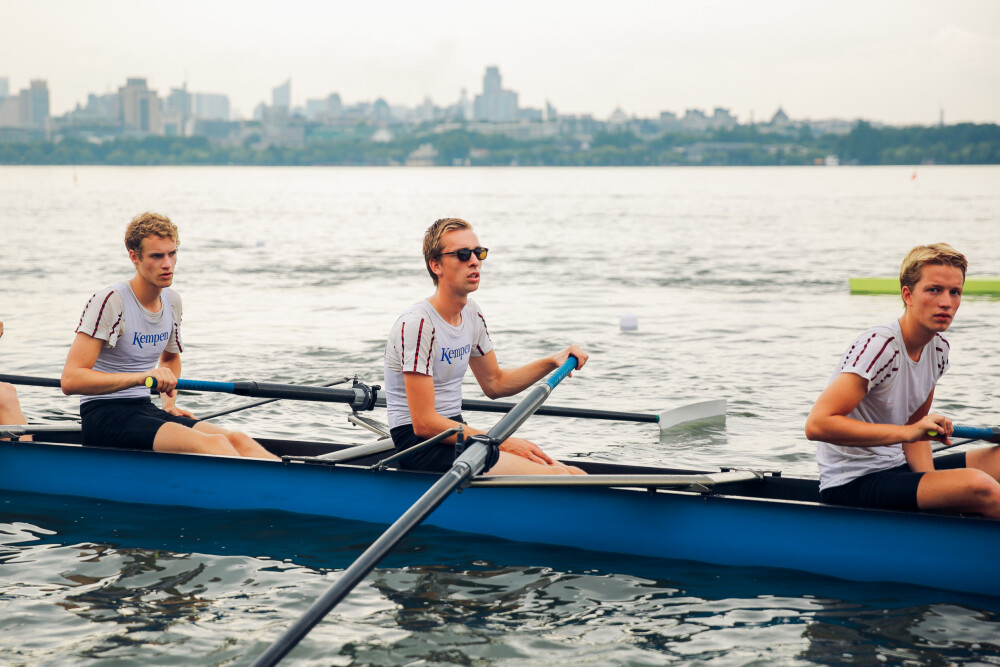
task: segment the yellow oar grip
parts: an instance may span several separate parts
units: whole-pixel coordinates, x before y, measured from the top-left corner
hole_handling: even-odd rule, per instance
[[[151,389],[155,387],[156,386],[156,382],[155,378],[151,377],[147,377],[145,380],[145,386],[146,386]]]
[[[927,434],[931,437],[936,437],[938,434],[938,432],[936,431],[928,431]]]

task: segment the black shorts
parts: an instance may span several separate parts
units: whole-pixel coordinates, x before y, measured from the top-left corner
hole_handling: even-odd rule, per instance
[[[821,491],[821,498],[824,503],[855,507],[875,508],[908,511],[918,511],[917,496],[917,489],[924,472],[912,472],[907,463],[897,467],[868,474],[841,485]],[[934,470],[960,469],[966,467],[966,453],[962,452],[934,458]]]
[[[399,468],[407,470],[416,470],[434,472],[447,472],[453,465],[456,457],[454,444],[438,443],[398,459]],[[414,432],[412,424],[405,424],[391,429],[390,434],[397,452],[402,452],[429,438],[418,437]],[[465,424],[461,414],[448,418]]]
[[[156,433],[165,422],[173,422],[192,428],[199,420],[186,417],[173,415],[155,406],[149,398],[127,398],[91,400],[81,404],[80,409],[82,426],[83,444],[89,446],[122,448],[129,449],[152,450]]]

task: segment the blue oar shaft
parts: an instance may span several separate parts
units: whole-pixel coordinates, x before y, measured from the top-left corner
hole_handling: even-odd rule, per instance
[[[296,623],[292,626],[253,663],[253,667],[270,667],[276,664],[326,615],[402,540],[446,499],[451,492],[469,478],[481,473],[488,455],[488,446],[471,439],[465,451],[448,471],[350,566],[341,576],[306,612]],[[488,438],[502,441],[511,435],[517,427],[532,414],[551,392],[554,387],[576,367],[577,359],[572,356],[543,384],[537,385],[506,415],[489,431]]]
[[[972,426],[954,426],[952,437],[977,439],[996,444],[1000,444],[1000,427]]]

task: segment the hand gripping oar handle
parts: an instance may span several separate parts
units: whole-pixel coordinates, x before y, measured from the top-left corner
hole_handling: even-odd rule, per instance
[[[447,498],[450,493],[470,477],[480,473],[488,457],[487,446],[474,438],[466,441],[466,449],[450,470],[446,473],[363,553],[319,599],[273,644],[253,663],[253,667],[273,667],[335,606],[403,539]],[[507,438],[545,399],[554,387],[576,367],[577,359],[571,355],[563,365],[549,377],[544,384],[537,385],[506,415],[484,437],[499,442]]]
[[[314,401],[347,403],[355,410],[372,410],[375,406],[379,386],[370,387],[356,381],[351,389],[270,383],[263,383],[250,381],[230,382],[217,382],[179,379],[176,388],[180,390],[227,393],[265,398],[295,399]],[[155,378],[147,377],[145,383],[148,388],[155,389],[157,383]]]

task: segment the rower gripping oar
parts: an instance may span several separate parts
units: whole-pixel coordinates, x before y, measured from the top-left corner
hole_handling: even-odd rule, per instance
[[[544,384],[535,385],[516,406],[499,421],[487,434],[475,436],[467,440],[464,452],[438,481],[370,546],[306,612],[296,623],[292,626],[253,663],[254,667],[270,667],[278,663],[335,606],[403,539],[447,498],[449,494],[467,480],[492,466],[498,457],[499,443],[510,437],[519,426],[538,409],[557,384],[576,368],[577,360],[572,354],[564,364],[549,377]]]

